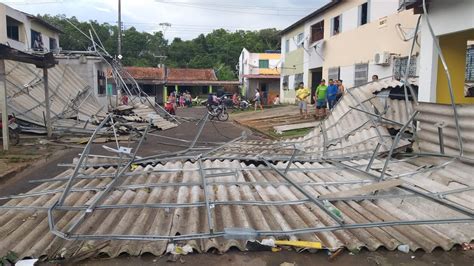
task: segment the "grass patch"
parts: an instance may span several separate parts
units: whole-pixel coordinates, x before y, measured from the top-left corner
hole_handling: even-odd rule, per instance
[[[271,136],[275,138],[289,138],[300,137],[304,136],[310,132],[313,128],[304,128],[302,129],[297,129],[283,132],[282,134],[277,134],[275,130],[272,129],[267,133]]]

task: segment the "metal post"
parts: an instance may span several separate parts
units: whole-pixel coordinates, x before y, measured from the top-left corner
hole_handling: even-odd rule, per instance
[[[47,134],[48,138],[51,138],[52,134],[51,116],[50,113],[50,100],[49,91],[48,70],[47,68],[43,68],[43,79],[45,95],[45,107],[46,111],[45,112],[46,120],[46,124]]]
[[[415,111],[405,124],[400,130],[396,136],[395,140],[394,140],[390,149],[382,170],[379,178],[379,182],[384,180],[385,173],[388,166],[390,160],[393,154],[394,150],[397,146],[400,140],[402,135],[408,126],[418,114],[419,112],[420,111]]]
[[[315,197],[296,182],[289,178],[286,174],[282,172],[266,160],[262,158],[262,161],[279,175],[283,178],[294,187],[298,190],[311,201],[315,204],[340,225],[344,224],[344,222],[340,217],[335,214],[324,205],[323,202],[316,198]]]
[[[118,57],[119,61],[121,59],[122,49],[122,30],[121,13],[121,0],[118,0],[118,49],[117,51],[118,53]]]
[[[444,146],[444,140],[443,131],[443,127],[438,127],[439,141],[440,149],[440,153],[443,154],[445,153]]]
[[[215,233],[214,232],[214,224],[212,219],[210,202],[209,201],[209,197],[207,185],[206,176],[204,173],[202,165],[202,161],[200,158],[198,161],[199,169],[199,171],[201,178],[203,189],[204,196],[206,209],[208,222],[209,229],[211,234]]]
[[[6,150],[5,151],[9,150],[9,138],[8,133],[9,129],[8,124],[9,120],[8,122],[7,91],[6,79],[5,66],[5,62],[2,58],[2,60],[0,60],[0,98],[1,108],[2,118],[1,116],[2,122],[2,130],[3,150]]]
[[[371,164],[372,165],[375,158],[381,146],[381,143],[377,143],[377,145],[374,151],[366,168],[367,173],[371,168]]]

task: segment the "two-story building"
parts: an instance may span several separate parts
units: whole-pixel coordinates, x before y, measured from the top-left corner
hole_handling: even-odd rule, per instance
[[[398,11],[399,5],[399,0],[332,0],[332,1],[288,27],[282,31],[282,53],[281,96],[283,102],[294,102],[295,94],[295,88],[299,82],[303,82],[314,91],[321,79],[341,79],[346,87],[351,87],[360,85],[370,81],[372,76],[376,75],[380,78],[391,76],[399,77],[404,70],[404,63],[407,59],[417,19],[412,10]],[[416,76],[418,59],[415,55],[413,62],[409,70],[411,76]],[[415,49],[415,54],[420,49],[418,45]]]
[[[257,89],[261,90],[264,102],[264,104],[270,103],[280,92],[281,55],[279,51],[267,51],[264,53],[252,53],[244,48],[239,58],[239,80],[241,87],[241,93],[250,98],[254,95]]]
[[[414,11],[416,14],[422,14],[423,18],[420,27],[420,33],[421,37],[420,46],[419,94],[418,97],[420,102],[429,102],[434,103],[447,104],[451,102],[447,76],[444,67],[439,59],[440,51],[443,54],[449,71],[455,103],[462,104],[474,104],[474,1],[470,0],[425,0],[428,13],[424,14],[422,0],[412,0],[410,1],[402,1],[404,7]],[[427,23],[428,19],[433,30],[434,36],[431,33]],[[439,51],[436,43],[439,43]]]
[[[0,3],[0,30],[0,43],[5,44],[21,51],[28,51],[47,52],[51,51],[55,52],[59,50],[59,36],[61,30],[40,18],[20,11],[12,8],[4,4]]]

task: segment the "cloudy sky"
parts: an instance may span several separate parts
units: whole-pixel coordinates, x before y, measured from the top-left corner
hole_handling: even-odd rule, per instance
[[[122,20],[125,28],[133,26],[140,30],[151,32],[164,30],[166,38],[171,39],[175,37],[180,37],[184,39],[191,39],[202,33],[207,33],[216,28],[223,28],[233,31],[239,29],[254,30],[273,27],[279,29],[283,29],[327,2],[329,0],[122,0]],[[33,14],[65,14],[69,16],[75,16],[81,20],[96,20],[100,22],[117,23],[117,10],[118,0],[0,0],[2,2],[22,11]],[[172,27],[163,26],[168,22]]]

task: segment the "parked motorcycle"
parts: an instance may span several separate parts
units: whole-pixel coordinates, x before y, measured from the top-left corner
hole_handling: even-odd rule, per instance
[[[216,118],[220,121],[227,121],[229,117],[229,113],[227,111],[226,100],[226,96],[219,98],[219,103],[217,104],[209,104],[208,102],[207,106],[210,117],[211,120],[215,118]]]
[[[9,136],[10,144],[15,145],[16,145],[19,143],[20,139],[20,131],[21,133],[20,126],[16,123],[16,119],[13,115],[9,115],[8,118]],[[0,130],[3,130],[3,124],[0,116]]]

